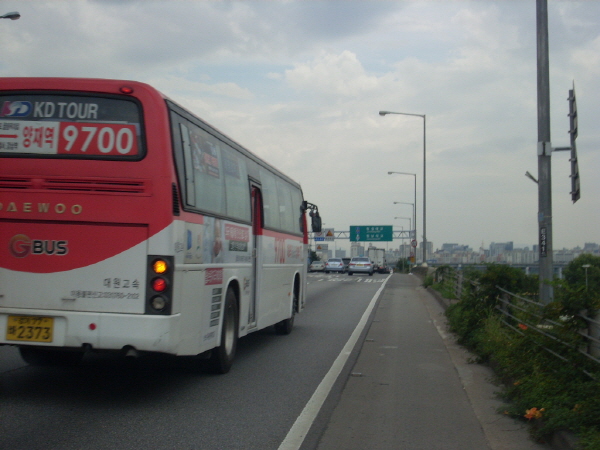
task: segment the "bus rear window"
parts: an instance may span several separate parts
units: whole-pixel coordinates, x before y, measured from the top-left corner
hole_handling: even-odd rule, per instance
[[[42,94],[13,94],[0,96],[0,156],[24,156],[55,157],[85,159],[140,159],[143,155],[141,132],[142,117],[139,106],[135,101],[104,97]]]

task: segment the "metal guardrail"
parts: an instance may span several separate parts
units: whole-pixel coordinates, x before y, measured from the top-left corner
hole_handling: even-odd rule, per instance
[[[574,315],[586,324],[585,328],[578,330],[577,334],[583,338],[584,345],[574,345],[562,339],[556,331],[565,329],[565,324],[544,317],[541,313],[545,305],[541,303],[511,292],[496,286],[502,293],[500,304],[495,308],[504,316],[502,320],[503,324],[521,335],[525,335],[524,330],[520,329],[518,324],[525,326],[527,330],[531,330],[536,334],[547,338],[565,348],[583,355],[596,364],[600,364],[600,312],[593,311],[590,315],[581,313]],[[450,270],[436,277],[436,282],[441,282],[445,279],[450,279],[454,284],[453,291],[457,299],[461,298],[466,282],[477,288],[478,283],[465,278],[462,271]],[[532,334],[528,332],[528,337],[537,345],[558,358],[568,363],[574,363],[566,357],[551,349],[546,345],[534,339]],[[594,379],[598,378],[582,368],[585,374]],[[517,317],[517,313],[522,317]],[[523,318],[528,316],[528,320]]]
[[[550,333],[555,329],[565,329],[565,324],[548,319],[523,307],[518,303],[523,303],[535,306],[540,312],[545,305],[510,292],[498,286],[496,286],[504,295],[499,299],[502,305],[496,307],[503,315],[521,323],[529,329],[549,338],[565,347],[575,351],[583,355],[596,363],[600,364],[600,321],[584,314],[577,314],[574,316],[583,320],[587,325],[585,332],[581,330],[577,331],[578,335],[584,338],[587,343],[584,349],[569,343],[559,338],[555,333]],[[518,318],[511,313],[513,308],[533,318],[537,318],[541,323],[533,323],[522,318]],[[570,362],[568,359],[546,347],[547,346],[540,345],[547,351],[564,361]],[[507,320],[503,318],[503,323],[515,331],[520,334],[524,334],[521,330],[514,326]],[[584,371],[589,377],[596,378],[586,371]]]

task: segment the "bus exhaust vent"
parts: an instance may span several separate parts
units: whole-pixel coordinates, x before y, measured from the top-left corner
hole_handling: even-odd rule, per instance
[[[175,216],[179,216],[180,214],[179,196],[177,187],[175,183],[172,184],[172,189],[173,209],[173,215]]]
[[[0,177],[0,189],[28,189],[58,191],[73,191],[96,192],[120,193],[144,195],[149,195],[149,183],[144,180],[116,179],[99,179],[77,178],[48,178],[26,177]]]

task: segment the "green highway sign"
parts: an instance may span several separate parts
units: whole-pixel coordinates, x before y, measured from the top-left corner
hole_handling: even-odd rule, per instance
[[[363,242],[386,241],[393,241],[393,226],[380,226],[367,225],[363,226],[350,226],[350,242]]]

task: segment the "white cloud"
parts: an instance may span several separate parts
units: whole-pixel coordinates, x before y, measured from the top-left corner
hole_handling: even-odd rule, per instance
[[[287,80],[291,86],[297,89],[329,97],[355,97],[366,93],[378,87],[377,77],[366,75],[364,68],[353,53],[349,51],[344,51],[339,55],[323,52],[312,61],[302,64],[296,64],[294,68],[285,72]]]
[[[178,96],[199,97],[209,94],[218,96],[222,96],[233,99],[242,100],[250,100],[254,98],[253,93],[247,89],[240,86],[234,83],[210,83],[194,81],[187,78],[179,77],[166,77],[148,81],[155,86],[167,89],[171,92],[176,92]]]
[[[523,176],[527,170],[535,174],[537,132],[535,2],[460,1],[446,2],[416,1],[332,1],[316,2],[294,1],[50,1],[20,2],[0,0],[0,8],[21,11],[22,19],[0,24],[0,40],[3,44],[0,76],[81,76],[136,79],[152,84],[303,184],[306,199],[318,204],[327,226],[344,229],[353,224],[388,224],[407,212],[392,201],[413,201],[414,187],[411,177],[387,176],[389,170],[417,173],[418,223],[422,230],[423,122],[419,117],[378,116],[379,109],[427,115],[427,237],[437,247],[448,241],[479,247],[482,241],[537,243],[537,187]],[[594,150],[600,147],[600,132],[594,123],[600,114],[600,89],[597,82],[600,66],[600,2],[550,2],[550,47],[553,143],[568,144],[567,92],[575,79],[580,115],[579,148],[583,199],[575,205],[570,204],[568,155],[553,155],[553,174],[555,247],[573,246],[600,239],[597,232],[600,210],[598,202],[600,161]]]

